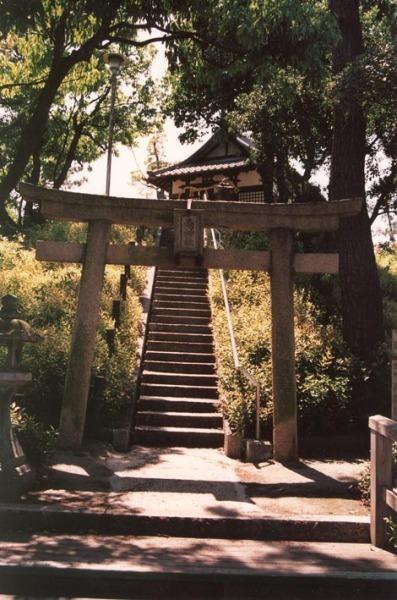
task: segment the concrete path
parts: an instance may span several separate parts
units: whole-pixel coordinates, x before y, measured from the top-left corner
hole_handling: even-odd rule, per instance
[[[157,448],[135,447],[127,454],[121,454],[104,445],[94,445],[75,455],[63,452],[56,455],[40,487],[15,504],[0,504],[0,593],[24,596],[122,598],[145,600],[251,600],[317,600],[328,597],[337,600],[372,598],[390,600],[397,598],[397,556],[370,546],[367,510],[357,498],[356,488],[363,466],[360,462],[308,461],[289,467],[272,462],[255,465],[229,459],[219,450],[179,448]]]
[[[346,515],[364,517],[369,513],[357,498],[356,485],[363,468],[362,462],[305,461],[294,467],[287,467],[273,461],[255,465],[229,459],[218,449],[152,448],[136,446],[127,454],[121,454],[103,445],[95,445],[78,456],[59,452],[53,460],[43,487],[25,496],[25,502],[104,512],[111,510],[131,514],[188,517],[249,517],[256,518],[266,515],[281,516]]]

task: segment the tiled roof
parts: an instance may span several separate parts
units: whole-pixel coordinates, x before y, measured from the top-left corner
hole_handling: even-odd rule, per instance
[[[192,175],[197,173],[201,173],[218,171],[222,172],[228,170],[239,169],[247,166],[249,162],[245,159],[243,160],[238,160],[219,163],[212,163],[201,165],[193,165],[179,166],[177,165],[162,169],[158,171],[148,172],[148,179],[161,179],[165,177],[169,177],[181,175]]]

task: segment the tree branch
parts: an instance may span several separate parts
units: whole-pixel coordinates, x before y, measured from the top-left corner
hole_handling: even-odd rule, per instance
[[[16,87],[24,87],[24,86],[28,87],[36,85],[42,83],[46,81],[46,78],[41,78],[39,79],[30,81],[30,82],[11,83],[0,85],[0,90],[5,89],[10,89]]]

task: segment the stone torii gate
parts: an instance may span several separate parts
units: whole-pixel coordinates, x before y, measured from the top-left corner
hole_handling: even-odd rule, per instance
[[[222,269],[264,270],[270,272],[272,323],[272,358],[274,415],[273,426],[273,446],[274,458],[279,461],[294,461],[298,459],[293,284],[293,273],[338,273],[338,254],[293,254],[293,238],[295,232],[320,232],[337,230],[340,219],[359,213],[361,199],[342,200],[330,203],[281,204],[247,203],[224,201],[211,202],[198,200],[161,200],[111,197],[47,189],[21,183],[20,190],[26,202],[39,202],[43,216],[49,219],[88,222],[87,244],[41,241],[37,242],[36,253],[37,260],[82,263],[83,266],[60,422],[60,443],[63,447],[78,448],[82,442],[103,279],[106,264],[158,266],[162,267],[183,266]],[[176,227],[176,244],[175,249],[108,244],[111,224]],[[227,228],[232,230],[269,232],[270,251],[218,250],[203,248],[203,228]]]

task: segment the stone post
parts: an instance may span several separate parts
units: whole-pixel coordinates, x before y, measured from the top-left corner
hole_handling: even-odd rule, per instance
[[[73,331],[69,362],[66,377],[60,423],[59,447],[72,449],[77,448],[81,445],[83,437],[87,404],[95,346],[96,330],[99,318],[101,294],[103,286],[106,258],[106,253],[110,235],[111,223],[107,221],[89,221],[87,235],[87,241],[80,285],[77,309]]]
[[[297,411],[296,388],[295,359],[294,314],[293,289],[293,232],[287,229],[271,229],[270,236],[271,264],[270,272],[272,323],[272,366],[274,417],[273,426],[273,455],[276,461],[298,461],[297,432]]]

